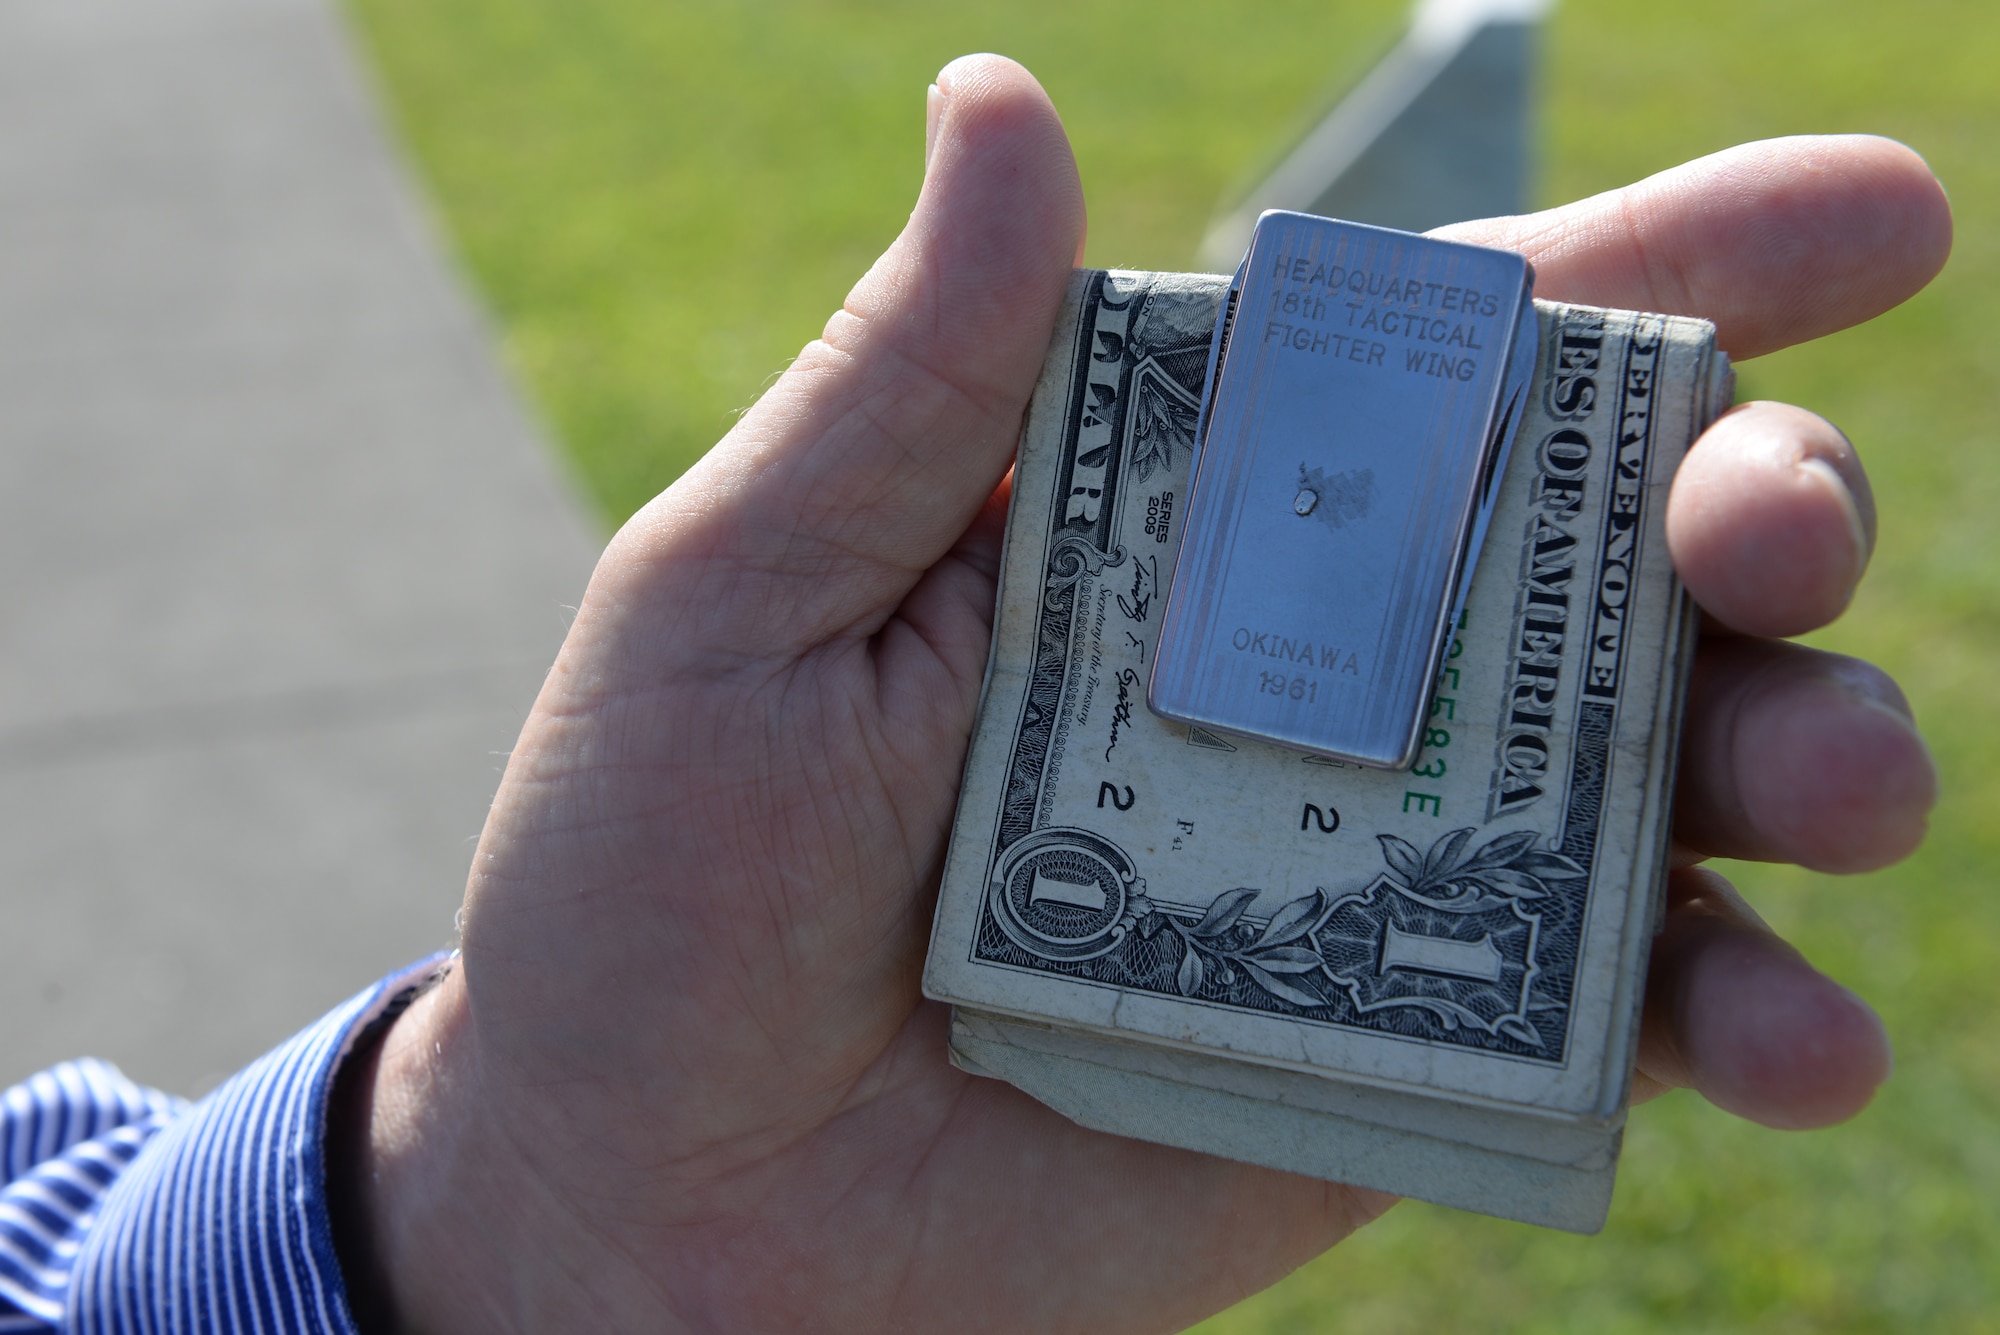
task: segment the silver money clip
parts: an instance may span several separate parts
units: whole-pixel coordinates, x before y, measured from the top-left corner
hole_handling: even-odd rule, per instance
[[[1148,691],[1150,708],[1170,719],[1374,768],[1408,768],[1420,751],[1430,697],[1466,592],[1535,367],[1538,341],[1530,265],[1517,254],[1297,213],[1262,214],[1215,328],[1197,433],[1200,451]]]

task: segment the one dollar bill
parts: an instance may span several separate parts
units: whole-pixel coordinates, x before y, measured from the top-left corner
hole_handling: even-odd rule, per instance
[[[1540,302],[1537,376],[1413,769],[1369,771],[1156,718],[1144,698],[1184,510],[1210,335],[1229,280],[1212,276],[1085,271],[1076,275],[1026,422],[1016,470],[991,661],[948,857],[925,979],[926,994],[955,1004],[951,1054],[964,1069],[1008,1080],[1086,1126],[1580,1232],[1599,1228],[1608,1206],[1663,875],[1676,738],[1695,628],[1663,540],[1666,488],[1688,443],[1728,403],[1732,375],[1705,321]],[[1281,621],[1247,618],[1227,631],[1265,691],[1310,695],[1352,670],[1349,646],[1322,644]],[[1424,376],[1430,363],[1415,349],[1388,348],[1382,375]],[[1296,589],[1298,599],[1341,597],[1329,587]]]

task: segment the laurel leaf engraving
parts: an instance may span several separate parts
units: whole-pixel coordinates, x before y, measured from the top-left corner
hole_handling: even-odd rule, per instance
[[[1324,1005],[1322,999],[1305,990],[1274,975],[1247,959],[1240,959],[1239,963],[1249,977],[1268,993],[1304,1008],[1314,1008]]]
[[[1204,982],[1205,968],[1202,959],[1193,946],[1189,945],[1186,950],[1177,974],[1177,986],[1183,996],[1192,997],[1198,993]]]
[[[1204,938],[1220,936],[1235,924],[1260,891],[1252,888],[1239,887],[1223,893],[1214,900],[1205,915],[1191,930],[1192,934]]]
[[[1321,967],[1323,960],[1317,952],[1293,946],[1281,946],[1259,952],[1245,959],[1245,964],[1254,964],[1273,973],[1294,974],[1313,972]]]
[[[1391,868],[1402,880],[1403,884],[1413,887],[1422,883],[1424,860],[1413,845],[1395,835],[1379,834],[1377,838],[1383,848],[1385,859]]]
[[[1158,469],[1172,466],[1177,447],[1184,451],[1192,448],[1192,432],[1184,421],[1185,411],[1174,404],[1149,381],[1142,381],[1137,400],[1137,411],[1133,434],[1132,462],[1138,480],[1144,484]]]
[[[1521,831],[1498,837],[1484,846],[1467,861],[1464,867],[1464,871],[1482,870],[1493,867],[1505,866],[1530,848],[1537,836],[1534,831]]]
[[[1447,834],[1438,840],[1424,860],[1423,874],[1425,881],[1440,879],[1452,870],[1457,864],[1459,855],[1474,832],[1473,827],[1466,827]]]
[[[1534,876],[1506,867],[1495,867],[1482,870],[1478,873],[1478,879],[1491,889],[1522,899],[1539,899],[1547,896],[1548,890],[1541,880]]]
[[[1512,865],[1521,870],[1537,876],[1544,880],[1562,880],[1582,878],[1588,874],[1583,867],[1568,857],[1559,853],[1543,850],[1532,850],[1515,859]]]
[[[1325,891],[1316,889],[1309,894],[1289,902],[1276,912],[1254,944],[1253,949],[1288,944],[1306,935],[1316,924],[1325,903]]]

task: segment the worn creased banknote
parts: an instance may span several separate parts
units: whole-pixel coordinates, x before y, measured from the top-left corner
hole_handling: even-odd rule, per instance
[[[1025,425],[1015,479],[991,663],[952,838],[925,978],[926,994],[955,1004],[951,1056],[963,1069],[1009,1081],[1079,1122],[1103,1130],[1541,1224],[1594,1231],[1609,1207],[1650,941],[1659,916],[1676,736],[1694,632],[1692,611],[1671,571],[1663,534],[1666,487],[1687,444],[1728,403],[1732,376],[1704,321],[1540,302],[1536,380],[1412,769],[1373,771],[1161,719],[1146,708],[1146,685],[1185,506],[1210,337],[1229,280],[1211,276],[1088,271],[1077,274]],[[1246,619],[1226,631],[1268,692],[1305,693],[1350,671],[1353,646],[1322,644],[1283,622]],[[1382,333],[1383,376],[1438,375],[1435,351]],[[1365,506],[1334,504],[1326,522],[1366,525]]]

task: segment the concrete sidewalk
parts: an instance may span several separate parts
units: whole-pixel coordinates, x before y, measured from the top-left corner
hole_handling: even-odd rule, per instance
[[[0,960],[0,1086],[61,1057],[93,1052],[172,1090],[197,1093],[376,976],[447,942],[470,854],[501,765],[581,593],[599,538],[496,366],[488,334],[441,253],[369,102],[338,16],[321,0],[0,0]]]

